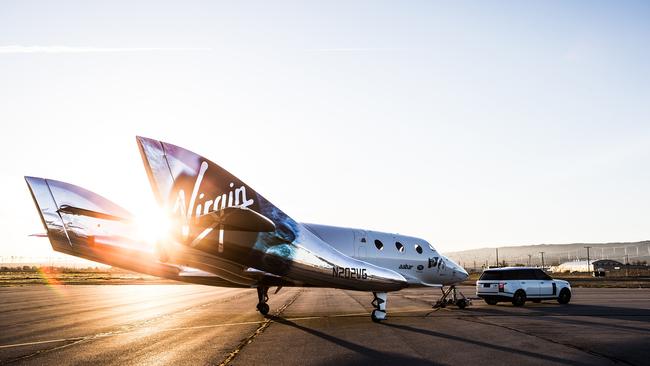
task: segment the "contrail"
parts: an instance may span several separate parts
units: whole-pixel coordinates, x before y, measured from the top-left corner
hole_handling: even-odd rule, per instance
[[[311,49],[308,51],[319,52],[368,52],[385,51],[389,51],[402,50],[399,48],[387,48],[367,47],[352,47],[348,48],[323,48]]]
[[[9,46],[0,46],[0,54],[40,53],[56,54],[73,53],[116,53],[139,52],[165,52],[170,51],[174,52],[183,51],[209,51],[213,49],[205,47],[193,48],[155,47],[86,47],[64,46],[31,46],[11,45]]]

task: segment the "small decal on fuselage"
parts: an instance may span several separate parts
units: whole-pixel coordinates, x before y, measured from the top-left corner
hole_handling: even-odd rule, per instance
[[[356,268],[344,267],[334,266],[332,269],[332,273],[333,277],[351,279],[367,279],[367,273],[365,268]]]
[[[407,264],[401,264],[400,266],[399,264],[399,269],[409,269],[409,270],[413,268],[413,265]]]

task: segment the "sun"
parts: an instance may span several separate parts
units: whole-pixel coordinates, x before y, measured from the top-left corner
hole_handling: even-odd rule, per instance
[[[171,220],[169,216],[165,214],[164,210],[157,206],[152,206],[150,207],[145,207],[137,211],[134,217],[135,233],[136,239],[154,249],[157,244],[169,238],[171,226]]]

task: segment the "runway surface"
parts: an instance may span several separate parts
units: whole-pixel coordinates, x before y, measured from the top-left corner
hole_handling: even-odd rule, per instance
[[[367,293],[326,289],[283,289],[277,294],[270,292],[271,317],[264,318],[255,311],[256,290],[215,288],[189,285],[102,285],[98,286],[33,286],[0,288],[0,364],[53,364],[62,365],[85,364],[157,365],[161,364],[298,365],[398,364],[409,365],[436,364],[445,365],[492,364],[645,365],[650,364],[650,289],[575,289],[571,304],[564,306],[551,301],[516,308],[509,304],[489,306],[478,300],[468,309],[447,308],[434,311],[429,306],[440,293],[434,289],[412,289],[390,294],[388,300],[389,319],[381,324],[372,323],[369,316],[371,295]],[[465,294],[473,294],[473,288],[464,288]]]

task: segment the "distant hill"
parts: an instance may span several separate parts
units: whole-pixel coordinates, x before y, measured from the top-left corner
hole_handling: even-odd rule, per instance
[[[548,244],[498,247],[499,263],[505,261],[507,265],[523,264],[536,266],[541,264],[541,256],[540,252],[544,252],[544,264],[548,266],[574,260],[587,260],[587,250],[584,246],[590,246],[590,259],[613,259],[625,263],[627,259],[631,263],[642,261],[650,261],[650,240],[646,241],[634,242],[596,243]],[[468,269],[479,269],[486,265],[496,265],[496,247],[484,248],[444,253],[449,257]]]

